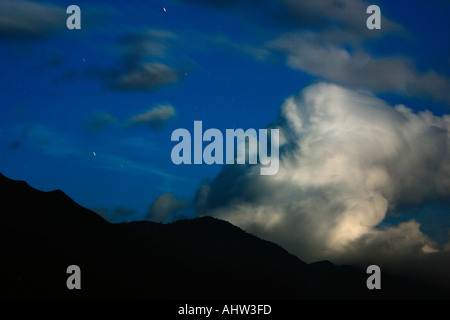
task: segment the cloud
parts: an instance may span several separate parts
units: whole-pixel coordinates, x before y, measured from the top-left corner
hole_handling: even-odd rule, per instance
[[[395,212],[398,207],[418,204],[427,200],[450,197],[450,115],[438,117],[427,111],[416,114],[402,105],[392,107],[369,93],[362,91],[352,91],[336,85],[321,83],[305,88],[298,96],[288,98],[281,108],[277,126],[280,130],[280,168],[276,175],[268,177],[259,175],[259,168],[235,165],[225,166],[219,175],[211,182],[205,182],[197,192],[195,202],[200,215],[212,215],[228,221],[259,236],[278,243],[307,261],[332,258],[338,261],[365,254],[365,250],[372,250],[377,246],[384,255],[382,248],[389,237],[398,240],[398,247],[386,248],[389,252],[399,251],[420,252],[433,250],[435,245],[421,233],[418,224],[412,221],[380,231],[376,229],[390,212]],[[345,255],[353,247],[352,255]]]
[[[235,1],[209,0],[195,0],[194,2],[215,6],[221,9],[235,10],[239,6],[240,12],[250,12],[252,17],[261,17],[261,20],[266,26],[268,22],[273,26],[283,27],[291,29],[306,28],[312,28],[316,30],[339,31],[340,35],[345,36],[346,40],[351,39],[360,41],[363,37],[377,38],[386,34],[405,32],[403,27],[394,21],[381,14],[382,25],[382,29],[375,32],[371,32],[366,27],[366,21],[369,16],[366,12],[368,4],[360,0],[333,0],[311,1],[285,0],[268,0],[263,2],[252,0]]]
[[[176,115],[176,110],[172,105],[166,104],[161,104],[142,113],[130,117],[129,120],[122,122],[122,126],[126,128],[141,125],[146,125],[156,130],[160,129]],[[86,129],[95,134],[105,127],[111,124],[118,124],[118,119],[109,113],[101,111],[103,112],[96,112],[86,119],[85,124]],[[146,142],[147,146],[148,142]]]
[[[97,132],[109,124],[114,122],[117,120],[115,117],[108,113],[104,112],[97,112],[93,114],[92,114],[86,121],[85,125],[87,130],[91,132]]]
[[[28,148],[51,156],[60,157],[73,156],[81,151],[86,152],[78,143],[74,143],[71,138],[46,126],[34,123],[29,123],[18,126],[15,131],[20,131],[8,133],[10,137],[19,137],[10,147],[10,151],[20,146],[21,147]]]
[[[0,0],[0,39],[33,39],[42,37],[54,32],[59,29],[65,28],[66,24],[66,14],[64,9],[51,4],[39,4],[35,2],[22,0]]]
[[[112,222],[120,222],[132,220],[137,213],[137,211],[133,209],[127,208],[120,206],[118,206],[111,210],[107,209],[108,208],[100,207],[92,208],[91,210],[93,211],[107,220],[107,221]]]
[[[122,36],[120,42],[124,55],[127,60],[127,63],[133,65],[138,60],[144,59],[148,56],[161,58],[165,58],[172,53],[170,48],[174,41],[178,38],[177,35],[167,30],[161,29],[146,29],[145,31],[134,33],[129,33]]]
[[[383,259],[396,260],[398,256],[413,256],[424,253],[438,252],[432,247],[434,242],[421,232],[419,223],[414,220],[410,221],[399,223],[398,226],[390,227],[380,230],[372,230],[351,243],[346,249],[345,255],[362,258],[365,261],[369,260],[376,261],[379,257],[383,257]],[[367,252],[363,257],[359,254],[363,249]]]
[[[150,109],[143,113],[131,117],[127,124],[127,127],[139,125],[144,124],[149,126],[154,129],[159,129],[163,127],[167,122],[175,116],[176,112],[174,108],[170,105],[160,105],[151,109]]]
[[[120,91],[151,91],[159,87],[176,83],[184,77],[189,69],[194,68],[198,65],[188,56],[200,53],[223,52],[241,53],[261,61],[267,60],[272,55],[271,51],[264,47],[243,42],[236,42],[225,36],[216,34],[212,35],[199,32],[185,31],[178,34],[165,30],[149,29],[141,32],[127,34],[123,36],[120,42],[121,60],[118,65],[108,71],[99,73],[109,88]]]
[[[111,88],[122,91],[135,90],[152,90],[159,86],[176,82],[179,78],[179,74],[175,70],[168,66],[160,63],[143,63],[117,76],[111,84]]]
[[[135,161],[123,156],[123,152],[117,151],[125,146],[128,148],[126,154],[135,154],[144,150],[160,150],[159,147],[145,140],[135,139],[116,140],[112,146],[105,145],[100,147],[91,141],[81,141],[72,135],[62,131],[58,131],[50,127],[34,123],[30,123],[0,130],[0,142],[5,145],[8,150],[13,151],[19,147],[57,158],[66,158],[72,160],[82,161],[89,167],[105,170],[120,171],[126,171],[132,174],[141,175],[150,175],[161,178],[166,182],[182,184],[190,184],[192,181],[185,177],[167,172],[153,165],[149,161],[141,162]],[[162,185],[159,189],[166,191]]]
[[[125,34],[120,40],[119,45],[119,51],[121,55],[121,61],[108,71],[102,71],[98,72],[105,81],[109,88],[120,91],[150,91],[160,86],[166,85],[177,82],[180,78],[186,59],[182,55],[173,53],[177,37],[174,33],[164,30],[149,29],[141,32]]]
[[[273,12],[280,22],[288,20],[294,25],[309,26],[329,30],[342,30],[356,38],[379,37],[388,33],[399,32],[404,29],[397,23],[389,19],[383,15],[381,16],[382,28],[379,32],[372,32],[366,28],[366,21],[369,16],[366,12],[368,4],[360,0],[344,0],[307,1],[285,0],[279,0],[284,5],[284,9],[280,12]]]
[[[341,1],[337,0],[311,1],[283,0],[269,0],[262,4],[254,0],[238,1],[229,1],[226,6],[220,1],[198,0],[198,2],[207,3],[218,8],[232,10],[244,12],[251,22],[253,28],[257,29],[263,26],[266,31],[268,23],[274,26],[266,36],[274,38],[265,44],[255,45],[245,45],[223,40],[223,44],[229,44],[229,48],[246,52],[260,60],[273,61],[275,56],[286,60],[287,65],[293,69],[302,71],[320,79],[355,88],[369,90],[380,93],[392,92],[406,96],[430,98],[436,101],[450,102],[450,97],[447,93],[450,89],[450,79],[432,70],[418,70],[412,58],[396,55],[377,56],[365,50],[366,44],[389,36],[399,40],[412,40],[413,36],[401,25],[385,16],[381,15],[382,25],[381,30],[369,30],[366,26],[366,21],[369,16],[366,11],[369,4],[360,0]],[[259,13],[250,16],[250,11]],[[260,22],[257,17],[263,17]]]
[[[151,206],[148,214],[145,219],[156,222],[168,222],[172,218],[174,218],[174,214],[188,205],[187,201],[183,199],[177,199],[173,193],[166,193],[161,195],[155,200]]]
[[[450,102],[450,95],[447,93],[450,92],[450,78],[442,76],[433,71],[432,70],[415,77],[414,81],[412,81],[409,85],[410,92],[417,92],[418,95],[430,97],[435,99],[439,101],[443,101]]]
[[[310,32],[285,35],[271,42],[269,47],[286,55],[286,64],[292,68],[303,71],[323,79],[330,80],[334,82],[359,88],[369,89],[376,92],[392,92],[413,96],[428,96],[440,100],[450,101],[447,93],[450,89],[450,80],[431,71],[427,73],[420,73],[409,59],[401,57],[383,57],[379,58],[372,56],[361,49],[352,50],[324,41],[323,36]]]

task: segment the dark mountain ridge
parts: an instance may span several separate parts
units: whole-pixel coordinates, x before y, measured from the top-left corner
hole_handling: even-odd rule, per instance
[[[327,261],[308,265],[276,244],[260,239],[227,222],[210,217],[179,221],[165,225],[146,221],[115,224],[109,223],[93,212],[78,205],[61,191],[44,192],[36,190],[24,182],[11,180],[0,174],[2,221],[0,228],[2,248],[1,279],[2,287],[0,291],[3,298],[70,299],[74,298],[95,299],[325,299],[434,298],[449,298],[448,293],[419,282],[383,274],[382,281],[382,290],[368,290],[366,286],[367,275],[364,270],[347,266],[337,266]],[[67,267],[74,264],[81,268],[81,290],[70,290],[66,288]]]

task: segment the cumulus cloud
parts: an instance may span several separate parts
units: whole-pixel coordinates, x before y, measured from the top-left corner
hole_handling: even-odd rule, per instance
[[[39,38],[55,31],[59,28],[61,29],[65,27],[66,14],[64,9],[51,4],[42,4],[30,1],[20,0],[0,0],[0,38],[11,39],[28,39]]]
[[[177,212],[187,206],[187,201],[183,199],[179,199],[172,193],[166,193],[161,195],[155,200],[151,206],[148,214],[145,219],[156,222],[167,222],[174,217]]]
[[[377,264],[384,270],[391,272],[395,272],[406,277],[410,276],[414,278],[418,278],[432,282],[438,286],[448,287],[450,284],[450,276],[448,272],[450,265],[450,250],[444,246],[440,252],[434,248],[437,244],[427,236],[422,233],[420,224],[414,220],[399,223],[398,226],[388,227],[381,230],[372,230],[358,239],[352,242],[340,256],[336,258],[340,261],[350,261],[355,264],[365,266],[373,264]]]
[[[421,252],[430,253],[439,251],[431,247],[435,244],[428,237],[421,232],[419,223],[414,220],[399,223],[398,226],[386,228],[382,230],[371,230],[356,240],[350,243],[346,249],[345,255],[356,257],[360,259],[376,261],[378,257],[383,257],[384,260],[395,260],[399,256],[411,256]],[[363,257],[359,253],[363,250],[367,251]]]
[[[335,85],[320,83],[306,88],[298,95],[287,99],[281,108],[277,126],[280,130],[280,166],[277,174],[269,177],[259,175],[259,166],[225,166],[220,174],[211,182],[205,182],[197,192],[195,202],[200,215],[212,215],[231,222],[259,236],[278,243],[307,261],[332,258],[339,261],[363,254],[366,249],[381,253],[402,251],[405,255],[435,251],[433,242],[423,235],[417,223],[412,221],[382,230],[378,228],[389,212],[394,212],[398,207],[422,202],[429,199],[450,197],[450,115],[439,117],[426,110],[417,114],[402,105],[392,107],[369,93],[362,91],[354,91]]]
[[[168,121],[174,117],[176,113],[174,108],[170,105],[160,105],[146,111],[143,113],[131,117],[126,126],[134,126],[144,124],[149,126],[154,129],[159,129],[163,127]]]

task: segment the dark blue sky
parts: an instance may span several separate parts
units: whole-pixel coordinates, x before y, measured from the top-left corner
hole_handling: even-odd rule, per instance
[[[213,179],[222,169],[217,165],[174,166],[170,159],[172,131],[178,128],[193,129],[193,120],[202,120],[204,128],[263,128],[277,121],[279,109],[285,99],[317,81],[333,82],[354,89],[369,90],[392,105],[403,104],[417,112],[427,109],[439,116],[449,113],[449,77],[450,73],[448,1],[377,1],[382,13],[382,30],[368,31],[365,25],[367,14],[360,10],[369,3],[350,1],[346,6],[355,17],[333,15],[334,4],[313,6],[297,5],[295,1],[175,1],[112,1],[85,1],[18,1],[16,7],[8,1],[0,1],[0,72],[1,93],[0,124],[0,171],[8,177],[25,180],[34,187],[44,190],[61,189],[77,202],[89,208],[104,208],[111,211],[121,206],[133,214],[115,217],[111,220],[143,219],[152,203],[160,194],[171,192],[180,198],[192,199],[204,178]],[[309,57],[303,56],[306,41],[327,61],[334,49],[349,53],[349,61],[336,60],[337,69],[313,65]],[[79,4],[82,14],[82,30],[67,30],[65,8],[71,4]],[[174,113],[153,122],[133,121],[133,117],[162,106],[171,106]],[[373,68],[360,67],[360,60],[373,62]]]

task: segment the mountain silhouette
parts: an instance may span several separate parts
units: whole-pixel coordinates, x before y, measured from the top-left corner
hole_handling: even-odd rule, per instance
[[[2,251],[0,294],[2,298],[61,299],[318,299],[449,298],[448,293],[420,281],[382,274],[382,290],[368,290],[366,286],[367,275],[364,270],[348,266],[337,266],[328,261],[307,264],[277,245],[254,236],[227,222],[210,217],[205,217],[165,224],[144,221],[114,224],[108,222],[93,212],[80,206],[60,191],[45,192],[34,189],[24,182],[12,180],[0,174],[1,197],[0,201],[2,221],[0,228]],[[81,270],[81,290],[69,290],[66,286],[67,275],[66,270],[69,265],[78,265]]]

